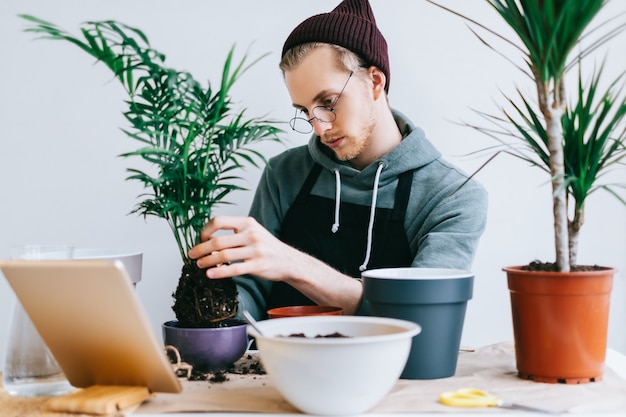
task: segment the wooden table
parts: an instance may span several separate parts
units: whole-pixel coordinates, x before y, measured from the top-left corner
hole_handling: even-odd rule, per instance
[[[474,387],[488,391],[508,401],[550,410],[581,415],[626,416],[626,357],[611,349],[607,350],[607,367],[603,381],[579,385],[545,384],[521,380],[516,375],[512,343],[499,343],[474,350],[460,352],[457,371],[454,377],[435,380],[399,380],[392,390],[368,415],[382,415],[416,414],[427,416],[455,415],[497,413],[517,414],[521,412],[493,408],[485,409],[463,409],[444,406],[437,402],[438,394],[444,391],[466,387]],[[184,391],[179,394],[157,394],[136,409],[128,411],[122,414],[144,417],[188,417],[206,415],[213,417],[258,417],[259,413],[267,415],[279,415],[300,414],[280,394],[273,386],[268,375],[226,373],[226,381],[183,381]],[[15,398],[0,390],[0,416],[5,417],[78,417],[74,414],[49,413],[45,409],[46,397],[33,399]],[[258,362],[257,352],[252,352],[243,357]]]

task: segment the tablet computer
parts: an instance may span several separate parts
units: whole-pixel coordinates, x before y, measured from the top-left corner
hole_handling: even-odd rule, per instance
[[[71,385],[78,388],[84,388],[96,385],[123,385],[147,387],[151,392],[181,392],[181,386],[161,343],[152,330],[150,322],[121,261],[85,260],[58,260],[42,261],[12,260],[0,262],[0,268],[31,320],[57,361]]]

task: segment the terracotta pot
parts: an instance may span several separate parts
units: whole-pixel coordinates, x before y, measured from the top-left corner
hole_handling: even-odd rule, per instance
[[[332,315],[342,315],[344,310],[340,307],[312,305],[306,305],[302,306],[290,306],[273,308],[267,311],[269,319],[276,318],[294,317],[305,316]]]
[[[612,287],[614,269],[606,267],[596,271],[564,273],[558,272],[524,271],[519,266],[503,268],[507,274],[508,286],[510,292],[517,367],[519,378],[550,383],[584,383],[602,380],[606,352],[610,294]]]

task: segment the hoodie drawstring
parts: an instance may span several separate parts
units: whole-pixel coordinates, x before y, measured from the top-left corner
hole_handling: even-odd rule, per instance
[[[334,222],[331,229],[332,233],[336,233],[338,231],[339,227],[340,200],[341,188],[341,183],[339,171],[336,169],[334,170],[336,182],[335,206],[335,215]]]
[[[382,170],[384,166],[384,162],[379,162],[376,173],[374,181],[372,199],[370,211],[370,216],[368,228],[367,241],[366,255],[362,265],[359,268],[360,271],[365,271],[370,258],[371,252],[373,229],[373,227],[376,210],[376,205],[379,183],[380,175]]]
[[[373,237],[373,228],[376,210],[376,205],[381,172],[384,167],[384,162],[379,162],[374,180],[368,228],[366,254],[363,263],[359,266],[359,270],[362,271],[366,270],[371,254],[371,249]],[[336,185],[335,201],[334,222],[331,229],[332,233],[336,233],[339,228],[340,202],[341,188],[341,182],[339,170],[334,170]]]

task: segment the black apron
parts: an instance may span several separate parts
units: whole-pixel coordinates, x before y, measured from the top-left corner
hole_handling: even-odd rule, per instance
[[[287,211],[281,230],[280,239],[286,243],[326,263],[344,274],[359,278],[362,272],[358,269],[365,259],[370,212],[370,207],[341,201],[339,229],[335,234],[331,232],[334,216],[335,200],[312,195],[311,191],[322,169],[319,164],[315,164],[312,168],[292,206]],[[413,259],[404,228],[404,221],[412,184],[413,170],[400,174],[393,209],[376,208],[370,259],[367,265],[368,269],[391,267],[410,266]],[[315,303],[291,286],[283,282],[273,282],[268,301],[268,309],[291,305],[311,305]]]

